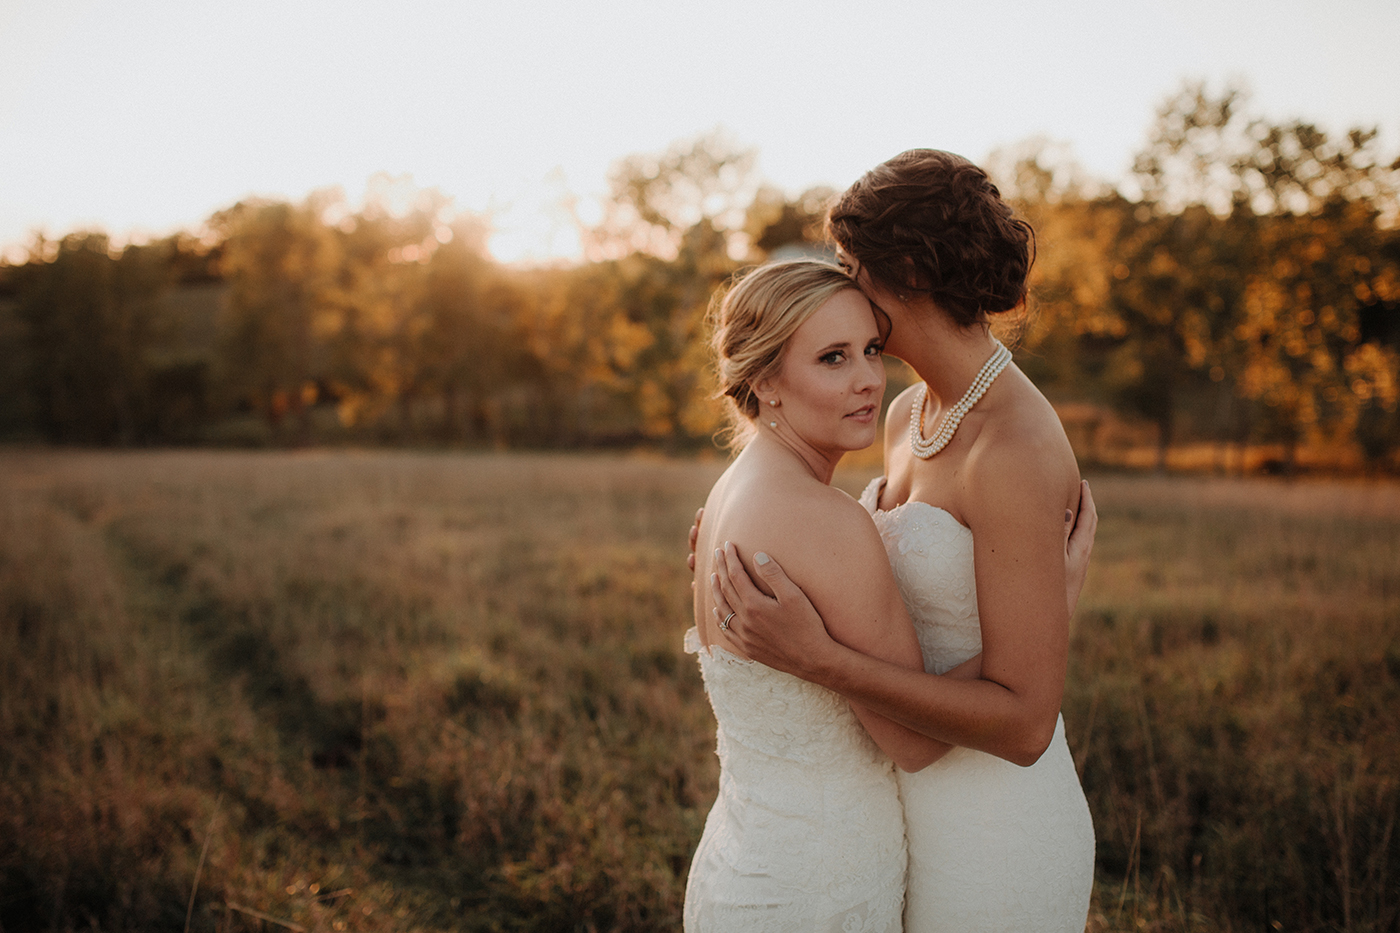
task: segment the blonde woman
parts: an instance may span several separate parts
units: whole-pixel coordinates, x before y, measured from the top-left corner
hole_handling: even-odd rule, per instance
[[[690,870],[684,912],[686,931],[899,931],[906,870],[903,821],[893,764],[917,771],[949,748],[807,681],[753,662],[729,633],[730,619],[714,614],[710,587],[695,587],[694,628],[687,635],[687,649],[696,652],[718,725],[719,791]],[[699,543],[698,572],[711,574],[714,550],[726,539],[743,540],[776,556],[832,624],[832,635],[855,649],[904,670],[921,668],[918,644],[871,517],[856,501],[829,483],[843,453],[873,444],[885,383],[879,328],[868,300],[838,268],[813,261],[763,266],[740,280],[719,304],[713,342],[720,382],[731,411],[739,453],[708,495]]]

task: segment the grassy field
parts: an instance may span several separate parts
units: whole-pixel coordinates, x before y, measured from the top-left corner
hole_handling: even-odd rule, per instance
[[[716,788],[712,720],[693,661],[679,649],[690,607],[683,534],[721,464],[627,457],[389,453],[40,452],[0,451],[0,930],[677,930],[687,863]],[[1100,476],[1093,480],[1103,519],[1089,585],[1076,620],[1065,717],[1100,839],[1092,930],[1400,930],[1400,486]],[[839,478],[856,490],[871,471],[861,467]]]

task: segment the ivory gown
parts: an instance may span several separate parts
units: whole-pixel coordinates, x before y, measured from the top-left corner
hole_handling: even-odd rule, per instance
[[[1083,933],[1093,880],[1095,841],[1089,810],[1065,740],[1062,716],[1048,750],[1028,769],[980,751],[958,747],[920,773],[897,772],[909,848],[904,926],[907,933],[1013,933]],[[974,575],[972,532],[944,510],[915,500],[882,512],[877,505],[884,478],[877,478],[860,497],[881,532],[902,596],[912,616],[928,672],[944,673],[982,650]]]
[[[698,654],[706,689],[717,720],[717,751],[721,765],[719,792],[691,866],[684,905],[684,930],[690,933],[895,933],[900,930],[906,867],[903,818],[893,764],[868,735],[845,699],[819,686],[737,656],[718,646],[703,647],[694,628],[686,634],[686,650]]]

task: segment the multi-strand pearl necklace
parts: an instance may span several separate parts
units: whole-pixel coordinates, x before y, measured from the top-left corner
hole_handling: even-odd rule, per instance
[[[951,441],[963,418],[976,404],[1012,359],[1012,353],[999,341],[994,339],[996,350],[983,366],[962,398],[946,413],[933,437],[925,442],[922,433],[922,421],[927,398],[927,385],[922,383],[914,395],[910,426],[910,445],[914,454],[921,459],[927,459],[938,453]]]

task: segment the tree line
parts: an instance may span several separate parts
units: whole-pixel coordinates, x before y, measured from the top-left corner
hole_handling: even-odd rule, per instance
[[[703,330],[710,295],[740,268],[794,251],[821,250],[821,218],[833,191],[816,188],[793,198],[754,179],[752,154],[713,134],[616,163],[604,220],[585,231],[585,262],[520,269],[490,259],[485,218],[450,212],[445,197],[423,190],[403,209],[382,185],[355,211],[337,193],[316,193],[301,203],[249,199],[213,215],[201,230],[118,249],[100,232],[35,239],[24,262],[0,265],[0,437],[80,444],[390,442],[559,447],[657,443],[680,448],[705,445],[717,427]],[[1353,130],[1339,137],[1301,121],[1278,123],[1248,115],[1240,93],[1187,85],[1160,106],[1129,178],[1116,188],[1089,179],[1053,146],[1034,142],[992,156],[992,174],[1038,230],[1032,308],[1019,337],[1018,362],[1054,399],[1154,425],[1159,457],[1181,440],[1281,444],[1289,462],[1303,444],[1350,445],[1372,465],[1395,467],[1400,438],[1400,160],[1383,157],[1375,130]]]

